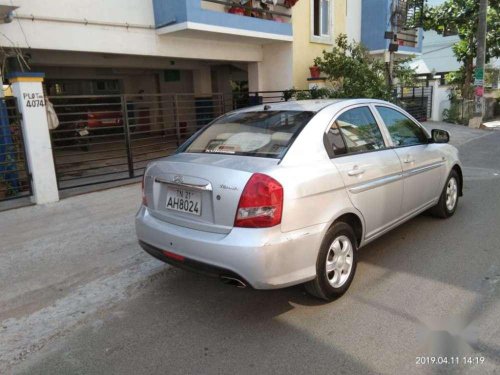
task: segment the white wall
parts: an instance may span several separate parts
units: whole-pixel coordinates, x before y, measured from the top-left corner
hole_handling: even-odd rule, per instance
[[[262,61],[262,47],[257,44],[224,41],[208,42],[200,38],[176,37],[165,35],[159,36],[153,28],[154,22],[152,0],[81,0],[77,1],[61,0],[42,1],[38,0],[13,0],[13,4],[20,7],[15,14],[35,17],[34,21],[23,19],[0,25],[0,30],[4,35],[0,35],[0,45],[6,47],[11,46],[10,39],[14,45],[23,48],[110,53],[201,59],[209,59],[229,61]],[[126,23],[144,26],[144,28],[129,28],[113,26],[85,25],[84,20],[114,23]],[[36,17],[53,17],[66,19],[79,20],[82,24],[37,20]],[[10,5],[10,0],[0,0],[0,4]]]
[[[46,16],[66,18],[84,18],[90,20],[96,20],[114,22],[126,22],[130,24],[137,24],[154,25],[153,0],[49,0],[45,1],[37,0],[12,0],[13,5],[18,6],[17,14],[32,14],[36,16]],[[11,0],[1,0],[0,4],[11,5]]]
[[[434,121],[443,121],[443,111],[450,108],[449,91],[449,86],[447,85],[439,86],[438,80],[433,83],[433,98],[431,119]]]
[[[362,0],[347,0],[346,3],[347,8],[346,23],[346,31],[348,38],[350,41],[354,39],[355,41],[360,42],[361,40],[361,8],[362,8],[361,4]]]
[[[290,89],[293,85],[293,67],[291,62],[293,61],[293,52],[292,43],[284,42],[275,44],[263,45],[263,54],[264,58],[262,62],[254,63],[249,64],[248,68],[249,90],[254,91],[285,90]]]

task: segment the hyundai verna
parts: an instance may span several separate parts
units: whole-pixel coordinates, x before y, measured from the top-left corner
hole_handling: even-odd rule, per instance
[[[359,248],[420,213],[429,209],[436,216],[447,218],[454,214],[463,185],[462,170],[456,148],[448,144],[449,135],[446,131],[435,129],[430,134],[410,115],[395,105],[383,101],[363,99],[296,101],[252,107],[228,113],[200,130],[180,147],[175,154],[150,164],[145,172],[143,183],[143,203],[136,217],[136,232],[141,246],[154,257],[179,267],[217,276],[229,283],[261,289],[279,288],[304,283],[308,292],[322,299],[331,300],[343,294],[349,287],[355,274]]]

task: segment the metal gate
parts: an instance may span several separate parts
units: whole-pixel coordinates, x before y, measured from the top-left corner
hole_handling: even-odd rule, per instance
[[[60,124],[58,128],[51,131],[51,136],[58,186],[61,190],[124,180],[142,176],[148,162],[169,155],[188,137],[203,126],[228,110],[222,94],[215,94],[209,97],[198,98],[193,94],[138,94],[134,95],[62,96],[49,97],[58,116]]]
[[[432,110],[432,103],[433,87],[426,87],[422,86],[420,87],[404,87],[398,88],[395,92],[395,103],[404,109],[419,121],[426,121],[431,118]]]
[[[8,97],[4,99],[0,99],[0,202],[25,197],[32,196],[31,179],[27,162],[25,150],[24,140],[21,123],[21,117],[17,105],[17,100],[13,97]]]

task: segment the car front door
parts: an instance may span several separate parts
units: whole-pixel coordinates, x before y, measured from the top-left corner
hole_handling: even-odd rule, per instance
[[[445,165],[445,161],[436,144],[430,143],[428,135],[421,126],[403,113],[389,106],[376,105],[377,110],[391,138],[394,149],[401,161],[404,180],[404,195],[402,207],[402,216],[409,215],[430,205],[437,200],[440,194],[442,185],[444,183],[443,176]]]
[[[326,145],[331,149],[330,154],[332,162],[337,168],[340,173],[352,203],[361,213],[365,221],[365,238],[368,239],[383,231],[399,218],[401,212],[402,194],[403,193],[401,164],[395,151],[388,147],[387,141],[383,136],[372,111],[368,105],[346,109],[336,117],[326,135]]]

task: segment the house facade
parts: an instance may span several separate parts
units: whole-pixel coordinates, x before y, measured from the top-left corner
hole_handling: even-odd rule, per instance
[[[68,95],[152,92],[190,92],[203,95],[215,92],[229,92],[237,82],[248,82],[249,91],[285,90],[293,87],[306,88],[310,65],[315,57],[331,45],[338,34],[347,32],[354,39],[359,40],[361,28],[361,0],[299,0],[291,8],[282,0],[268,2],[269,13],[251,9],[260,9],[260,0],[247,1],[240,10],[230,1],[196,0],[110,0],[99,2],[88,0],[77,1],[55,0],[48,2],[33,0],[2,0],[6,5],[19,7],[14,11],[12,22],[0,25],[3,34],[0,44],[4,47],[18,47],[22,50],[31,70],[45,73],[48,94],[63,93]]]
[[[283,89],[290,86],[292,79],[290,64],[291,46],[293,39],[292,21],[290,8],[276,6],[282,16],[278,19],[255,18],[228,13],[226,6],[207,0],[110,0],[98,2],[88,0],[76,1],[55,0],[48,2],[33,0],[13,0],[11,4],[18,6],[12,22],[0,25],[2,33],[1,43],[2,47],[17,47],[22,50],[31,70],[45,73],[45,79],[49,94],[63,93],[70,95],[151,92],[188,92],[202,95],[230,90],[230,81],[248,81],[253,90]]]
[[[298,89],[308,89],[309,67],[313,65],[314,58],[322,55],[323,50],[327,50],[331,48],[339,34],[347,34],[349,39],[353,40],[360,41],[361,22],[361,0],[348,0],[344,1],[326,0],[314,0],[306,1],[300,0],[292,9],[293,43],[292,47],[293,51],[293,62],[292,66],[293,74],[293,86]]]
[[[421,28],[415,29],[405,30],[404,24],[406,20],[404,20],[408,15],[408,10],[404,7],[409,6],[405,0],[362,0],[361,9],[361,41],[372,54],[382,56],[388,52],[391,40],[385,37],[384,33],[392,30],[399,34],[398,47],[397,51],[395,52],[397,57],[406,57],[420,55],[422,51],[423,37],[423,32]],[[410,12],[415,12],[411,9]]]
[[[47,124],[41,125],[45,113],[39,109],[37,127],[44,137],[33,134],[38,150],[51,150],[55,167],[51,172],[37,166],[35,149],[30,143],[26,145],[29,172],[21,180],[27,183],[29,174],[33,175],[35,197],[40,196],[36,181],[56,181],[46,196],[57,196],[52,190],[67,191],[140,177],[147,163],[172,152],[191,134],[214,118],[230,109],[251,103],[234,101],[235,92],[283,91],[291,88],[306,89],[309,85],[309,68],[323,50],[331,48],[339,34],[346,33],[350,40],[366,42],[374,54],[385,47],[377,44],[384,39],[389,13],[384,13],[384,21],[373,24],[376,37],[368,35],[364,24],[372,21],[367,10],[373,1],[387,5],[389,0],[249,0],[238,3],[227,0],[53,0],[47,3],[36,0],[0,0],[0,7],[18,7],[0,26],[0,46],[12,53],[3,73],[27,70],[34,74],[39,86],[36,96],[48,95],[59,117],[60,127],[49,132]],[[20,100],[26,77],[14,77],[17,81],[13,86],[19,107],[28,112],[34,111]],[[29,128],[28,117],[23,113],[22,127]],[[261,100],[258,96],[246,96],[248,100]]]

